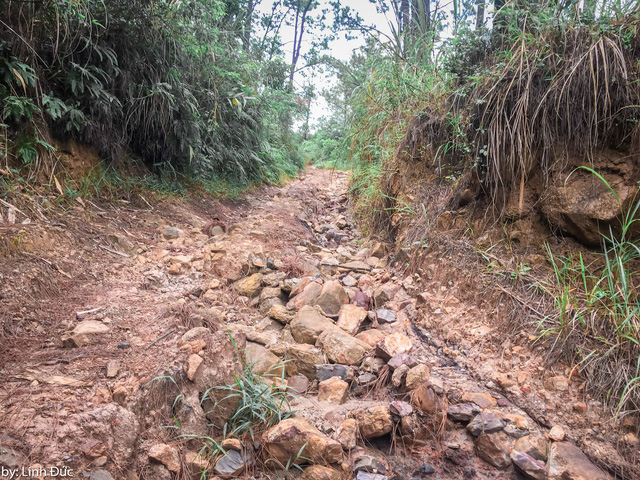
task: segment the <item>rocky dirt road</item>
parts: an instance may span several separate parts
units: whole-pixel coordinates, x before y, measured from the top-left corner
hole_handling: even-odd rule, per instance
[[[263,188],[234,203],[195,199],[151,205],[142,199],[116,207],[95,205],[22,225],[4,226],[0,304],[4,332],[0,363],[0,407],[2,414],[0,464],[7,470],[30,466],[35,475],[21,478],[41,478],[39,467],[67,469],[67,478],[114,479],[145,479],[301,476],[309,480],[355,478],[359,480],[492,478],[611,479],[572,443],[572,433],[563,422],[542,422],[529,416],[514,399],[532,390],[527,371],[501,375],[497,364],[481,361],[484,347],[472,342],[462,347],[449,347],[428,326],[450,312],[448,306],[437,307],[452,284],[428,292],[420,275],[401,276],[398,263],[383,244],[362,240],[349,217],[346,173],[309,169],[303,177],[281,188]],[[294,415],[267,428],[255,423],[255,435],[228,436],[222,445],[226,454],[208,455],[212,439],[220,440],[237,401],[215,387],[232,384],[249,363],[273,385],[289,384]],[[571,396],[572,383],[563,375],[545,375],[546,386],[576,410],[584,407]],[[456,305],[479,335],[471,306]],[[481,381],[479,372],[493,372],[494,382]],[[304,472],[293,463],[312,464]]]

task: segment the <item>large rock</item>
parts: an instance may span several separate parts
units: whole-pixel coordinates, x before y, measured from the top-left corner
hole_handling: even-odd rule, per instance
[[[356,336],[356,338],[368,344],[372,348],[376,346],[380,341],[384,339],[385,335],[382,331],[375,329],[370,329],[359,333]]]
[[[312,463],[338,463],[342,461],[342,446],[336,441],[323,434],[306,419],[296,418],[290,418],[283,421],[268,430],[262,437],[264,446],[269,457],[277,461],[282,466],[306,463],[305,458]]]
[[[334,376],[319,383],[318,390],[318,401],[323,402],[329,402],[337,404],[341,404],[345,402],[348,388],[348,383],[339,378]]]
[[[335,325],[331,319],[327,318],[319,308],[305,305],[300,310],[290,324],[291,333],[294,339],[299,343],[315,344],[318,337],[321,333]]]
[[[359,364],[366,354],[370,347],[365,343],[358,340],[345,332],[341,328],[335,327],[325,330],[318,338],[318,344],[323,350],[331,362],[348,365],[355,365]]]
[[[287,304],[287,308],[290,309],[298,310],[306,305],[313,305],[322,292],[322,286],[315,282],[309,282],[302,291],[290,300]]]
[[[430,374],[430,370],[428,366],[424,364],[420,364],[410,369],[407,373],[405,381],[406,386],[410,391],[418,387],[429,379]]]
[[[488,434],[497,432],[503,429],[505,425],[501,418],[488,411],[478,414],[467,426],[467,430],[474,436],[479,436],[483,434]]]
[[[342,475],[337,471],[333,469],[323,466],[319,465],[313,465],[305,469],[306,470],[299,476],[300,480],[342,480]]]
[[[609,476],[599,468],[592,463],[589,459],[579,448],[568,442],[556,442],[551,445],[549,456],[549,469],[548,476],[549,480],[609,480]]]
[[[70,336],[62,339],[64,347],[79,347],[96,343],[101,335],[108,333],[110,330],[108,326],[101,322],[96,320],[84,320],[75,326]]]
[[[542,435],[528,435],[517,440],[514,446],[514,451],[525,453],[537,460],[546,463],[548,456],[547,441]]]
[[[325,354],[318,348],[309,344],[299,344],[295,345],[291,345],[287,348],[285,368],[287,375],[291,376],[301,374],[311,380],[316,379],[316,365],[325,364]]]
[[[343,421],[339,427],[336,433],[336,438],[342,446],[346,449],[352,449],[356,447],[357,443],[358,425],[356,419],[350,418]]]
[[[605,173],[604,176],[610,184],[614,186],[618,200],[614,196],[607,186],[593,174],[584,170],[577,170],[571,175],[557,175],[556,181],[546,189],[541,198],[540,207],[549,222],[573,236],[581,243],[591,246],[599,246],[602,242],[602,234],[609,235],[609,227],[613,228],[614,234],[619,233],[621,214],[629,208],[634,201],[637,190],[637,185],[633,179],[627,177],[627,171],[621,175]],[[614,165],[608,164],[600,169],[607,171],[630,168],[625,164]]]
[[[337,325],[351,335],[355,335],[358,331],[362,323],[367,316],[367,311],[363,308],[353,304],[346,304],[342,306],[339,315]]]
[[[320,294],[314,303],[321,308],[327,315],[337,315],[344,304],[348,303],[349,299],[348,295],[344,289],[338,281],[327,281],[324,285]]]
[[[434,414],[438,409],[439,403],[438,398],[433,389],[428,384],[424,383],[414,390],[411,401],[421,412],[428,414]]]
[[[393,428],[393,424],[391,414],[388,407],[382,406],[375,406],[362,410],[357,410],[355,413],[355,417],[362,437],[366,439],[379,437],[391,432]]]
[[[522,452],[514,451],[511,452],[510,457],[517,470],[521,472],[526,478],[533,480],[546,480],[547,476],[547,470],[544,464],[527,454]]]
[[[458,404],[448,407],[447,412],[448,417],[455,421],[462,422],[469,422],[473,418],[482,410],[476,404],[472,403],[466,403],[462,404]]]

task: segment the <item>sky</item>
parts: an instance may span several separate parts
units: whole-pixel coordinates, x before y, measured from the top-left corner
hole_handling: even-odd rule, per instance
[[[368,0],[342,0],[341,5],[350,7],[353,11],[357,12],[367,25],[375,25],[377,29],[386,34],[391,33],[387,18],[392,21],[393,13],[389,12],[388,17],[381,13],[377,12],[376,5]],[[328,87],[336,80],[330,75],[316,73],[312,78],[319,96],[312,102],[310,123],[312,126],[317,123],[320,118],[329,114],[328,105],[319,92]],[[326,53],[340,60],[345,61],[349,60],[353,51],[363,46],[365,42],[362,34],[358,34],[356,39],[346,39],[344,31],[338,39],[331,42]],[[283,49],[287,60],[291,58],[294,35],[294,27],[283,27],[281,34],[284,45]],[[263,0],[258,7],[258,13],[270,13],[274,0]],[[312,36],[305,33],[303,40],[303,53],[311,48]],[[297,73],[296,80],[299,88],[307,80],[301,75]],[[329,0],[322,0],[319,9],[328,4]]]

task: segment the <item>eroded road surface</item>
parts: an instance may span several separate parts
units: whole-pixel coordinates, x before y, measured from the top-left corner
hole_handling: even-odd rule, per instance
[[[559,426],[541,425],[503,395],[511,388],[526,391],[527,375],[504,378],[500,385],[478,381],[470,371],[495,368],[490,364],[478,366],[476,347],[449,349],[428,326],[441,314],[419,275],[402,277],[384,244],[361,239],[349,216],[346,173],[309,169],[301,178],[281,188],[263,188],[234,203],[199,199],[151,204],[141,197],[115,207],[105,205],[48,215],[27,225],[3,225],[4,238],[21,240],[4,244],[0,303],[4,332],[0,369],[0,407],[2,414],[0,464],[7,470],[30,466],[37,479],[41,468],[66,468],[73,478],[110,479],[145,479],[301,476],[308,480],[460,479],[508,478],[601,479],[610,478],[570,441],[571,433]],[[273,424],[266,428],[257,418],[243,435],[229,435],[238,398],[216,387],[233,384],[247,363],[277,391],[255,396],[264,400],[282,399],[276,393],[287,382],[293,415],[278,422],[266,408],[260,412]],[[221,442],[227,455],[204,448],[214,439]],[[551,377],[554,388],[565,390],[564,377]],[[251,383],[246,379],[244,392],[264,387]]]

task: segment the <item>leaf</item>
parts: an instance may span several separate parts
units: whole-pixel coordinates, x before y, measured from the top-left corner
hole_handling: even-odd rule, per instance
[[[54,176],[54,179],[56,187],[60,194],[60,195],[64,196],[64,193],[60,183],[59,182],[57,178],[57,177]]]
[[[20,80],[24,90],[25,94],[27,93],[26,88],[25,80],[24,79],[18,72],[15,68],[12,68],[12,69],[14,73],[19,79]]]

